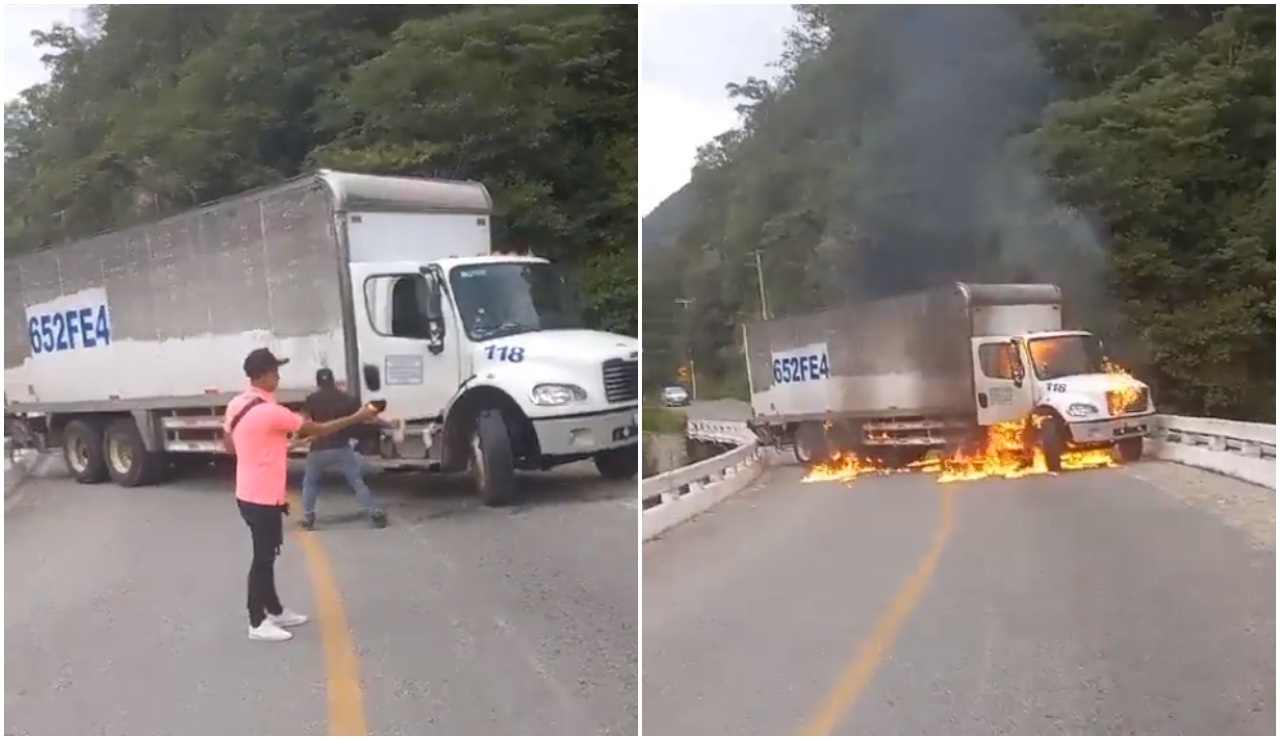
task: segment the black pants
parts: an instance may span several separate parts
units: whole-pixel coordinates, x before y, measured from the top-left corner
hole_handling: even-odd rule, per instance
[[[283,511],[281,507],[251,503],[236,499],[242,517],[250,529],[253,549],[253,557],[248,575],[248,592],[247,605],[251,627],[257,627],[262,623],[268,613],[276,615],[282,613],[283,608],[276,590],[274,574],[274,564],[283,543]]]

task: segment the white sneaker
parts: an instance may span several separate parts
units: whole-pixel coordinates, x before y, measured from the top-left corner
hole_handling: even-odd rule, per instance
[[[308,622],[309,618],[305,615],[299,614],[287,608],[285,608],[280,615],[267,615],[266,620],[272,622],[277,626],[283,628],[289,628],[299,626]]]
[[[283,629],[270,619],[266,619],[257,627],[249,627],[249,640],[272,641],[286,641],[292,638],[293,634]]]

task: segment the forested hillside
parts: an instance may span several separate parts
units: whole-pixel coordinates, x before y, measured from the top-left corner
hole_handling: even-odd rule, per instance
[[[642,249],[654,248],[669,245],[678,239],[692,216],[692,184],[687,184],[670,195],[651,211],[643,217],[642,238]]]
[[[1163,409],[1185,413],[1273,421],[1275,406],[1275,6],[797,6],[799,21],[786,46],[778,79],[729,85],[743,112],[742,124],[702,148],[690,188],[691,218],[657,259],[645,253],[646,380],[655,383],[691,352],[704,387],[743,393],[738,324],[761,313],[753,251],[759,249],[770,310],[784,315],[963,280],[1049,280],[1064,286],[1069,320],[1102,334],[1112,354],[1154,385]],[[691,309],[681,309],[677,297],[695,298]]]
[[[364,172],[474,179],[484,182],[496,198],[495,238],[500,247],[548,255],[580,273],[595,326],[631,333],[636,332],[637,22],[635,6],[404,6],[92,5],[86,30],[58,27],[40,35],[53,77],[5,108],[5,201],[6,255],[155,218],[323,166]]]

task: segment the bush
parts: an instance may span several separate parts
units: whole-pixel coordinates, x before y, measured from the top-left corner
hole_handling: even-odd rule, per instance
[[[683,413],[671,409],[656,407],[647,407],[642,410],[642,430],[647,433],[660,434],[673,434],[682,435],[685,430],[687,419]]]

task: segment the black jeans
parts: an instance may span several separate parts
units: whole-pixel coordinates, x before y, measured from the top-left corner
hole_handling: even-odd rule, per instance
[[[284,611],[276,590],[274,574],[274,564],[283,543],[283,507],[251,503],[236,499],[242,517],[250,529],[253,549],[253,557],[248,575],[247,607],[251,626],[256,627],[262,623],[268,613],[278,615]]]

